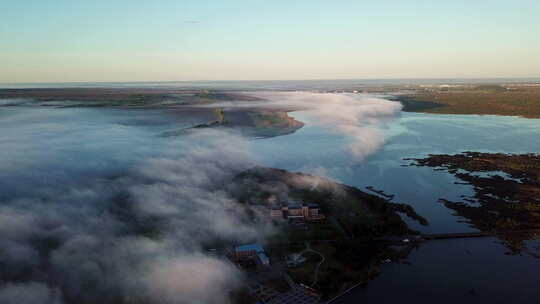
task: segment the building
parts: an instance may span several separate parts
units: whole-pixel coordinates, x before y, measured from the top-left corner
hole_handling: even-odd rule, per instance
[[[299,218],[304,217],[303,212],[302,206],[300,205],[290,205],[292,206],[288,206],[287,214],[287,218]]]
[[[310,204],[303,204],[302,207],[302,214],[306,219],[313,218],[317,218],[319,215],[319,208],[318,204],[312,203],[308,203]]]
[[[255,259],[258,264],[265,266],[269,266],[270,264],[269,258],[261,245],[254,243],[256,244],[251,244],[239,246],[235,248],[235,253],[237,261],[238,260]]]
[[[293,204],[291,205],[287,204],[275,205],[270,208],[270,214],[272,218],[279,218],[292,219],[299,218],[307,220],[320,220],[326,218],[320,212],[319,204],[313,203],[309,203],[307,204]]]
[[[282,208],[279,206],[272,206],[270,211],[271,217],[276,218],[283,218],[284,216]]]
[[[235,250],[235,254],[237,259],[247,258],[255,256],[259,253],[264,251],[263,247],[259,244],[247,244],[249,245],[244,245],[236,247]]]

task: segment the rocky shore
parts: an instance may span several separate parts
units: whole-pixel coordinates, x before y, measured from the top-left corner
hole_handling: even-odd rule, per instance
[[[361,282],[366,285],[369,280],[380,273],[380,264],[388,260],[397,261],[406,257],[411,244],[400,240],[419,233],[408,227],[398,213],[404,214],[424,225],[428,224],[426,219],[416,213],[410,205],[389,202],[385,199],[323,177],[302,173],[263,167],[255,167],[237,175],[231,183],[226,186],[227,191],[240,202],[269,214],[269,207],[278,202],[317,203],[325,217],[324,221],[315,223],[307,222],[303,224],[276,222],[278,233],[266,244],[270,248],[284,248],[288,254],[301,250],[309,243],[309,248],[324,256],[324,262],[317,268],[318,280],[313,284],[313,273],[315,265],[321,261],[318,257],[299,267],[286,269],[288,275],[298,283],[310,286],[319,293],[323,300],[329,300]],[[271,255],[273,262],[279,264],[284,255]]]
[[[471,197],[462,197],[463,201],[451,201],[441,198],[441,202],[447,207],[455,211],[456,215],[466,218],[472,226],[482,231],[493,233],[503,240],[513,252],[520,252],[526,249],[526,241],[538,238],[540,230],[540,155],[534,154],[513,154],[493,153],[466,152],[455,155],[431,155],[422,159],[409,159],[414,166],[425,166],[445,169],[465,184],[472,185],[475,194]]]

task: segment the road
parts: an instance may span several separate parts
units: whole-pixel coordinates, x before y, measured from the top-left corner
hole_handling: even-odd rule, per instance
[[[321,261],[317,264],[314,270],[314,278],[312,283],[310,286],[312,287],[316,285],[318,277],[318,273],[320,266],[324,263],[325,259],[324,255],[323,255],[319,252],[311,248],[310,244],[311,243],[306,241],[305,243],[306,247],[303,251],[299,253],[299,255],[303,255],[305,253],[311,252],[316,254],[320,256],[321,257]]]

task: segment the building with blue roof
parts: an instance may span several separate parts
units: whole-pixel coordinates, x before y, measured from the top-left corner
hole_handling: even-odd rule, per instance
[[[249,244],[235,247],[235,252],[237,260],[250,259],[256,259],[259,264],[266,266],[270,265],[270,261],[263,247],[259,243]]]

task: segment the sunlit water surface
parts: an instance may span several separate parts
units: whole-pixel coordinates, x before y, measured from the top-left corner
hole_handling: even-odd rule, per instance
[[[441,198],[452,200],[459,200],[461,195],[473,195],[471,186],[454,184],[455,178],[445,171],[436,171],[429,167],[418,167],[402,166],[411,163],[403,158],[416,158],[435,153],[449,154],[467,151],[523,153],[530,152],[540,152],[540,120],[498,116],[458,115],[443,115],[404,113],[385,127],[387,142],[380,150],[362,161],[357,160],[348,149],[349,137],[335,133],[330,129],[310,124],[310,112],[298,112],[292,114],[296,119],[306,122],[306,126],[291,135],[252,141],[254,153],[264,165],[295,171],[304,171],[322,174],[346,184],[364,189],[367,185],[395,195],[394,201],[407,203],[415,207],[418,213],[428,218],[431,224],[425,228],[410,222],[416,228],[429,233],[471,231],[470,227],[451,214],[443,204],[436,202]]]
[[[364,190],[367,185],[395,195],[394,201],[410,204],[431,223],[428,227],[423,227],[409,221],[412,226],[425,232],[460,232],[474,230],[436,200],[440,198],[458,200],[461,195],[472,195],[471,186],[454,184],[455,178],[445,171],[436,171],[428,167],[405,167],[403,158],[422,157],[430,153],[457,153],[465,151],[502,152],[522,153],[527,152],[540,152],[540,120],[495,116],[440,115],[403,113],[383,129],[388,140],[380,150],[363,161],[355,160],[348,150],[350,138],[314,124],[309,112],[295,112],[292,116],[306,123],[305,127],[290,135],[271,138],[250,140],[249,145],[256,162],[262,165],[323,175]],[[70,108],[58,109],[38,107],[2,107],[0,111],[0,143],[0,176],[2,180],[0,200],[25,195],[30,185],[34,193],[46,193],[50,187],[75,180],[81,182],[103,176],[119,174],[149,157],[157,156],[173,142],[182,142],[182,137],[165,138],[157,136],[162,132],[190,126],[200,122],[187,117],[173,115],[165,110],[137,110]],[[340,303],[375,301],[379,303],[392,303],[413,297],[416,303],[447,303],[488,301],[492,303],[540,303],[540,290],[536,287],[540,279],[540,260],[526,256],[507,256],[505,248],[493,239],[480,239],[441,241],[424,244],[410,256],[411,265],[391,264],[383,267],[383,274],[365,288],[356,289]]]
[[[389,194],[395,194],[394,201],[408,203],[429,220],[430,225],[426,227],[407,221],[415,228],[427,233],[475,231],[463,219],[455,216],[438,199],[459,200],[461,195],[473,195],[472,186],[455,184],[456,178],[444,171],[436,171],[429,167],[402,167],[409,162],[403,158],[422,157],[432,153],[457,153],[467,151],[519,153],[540,152],[540,120],[498,116],[458,115],[441,115],[404,113],[386,127],[387,142],[381,149],[363,162],[355,162],[347,149],[348,138],[334,133],[328,129],[315,126],[309,123],[311,118],[309,112],[292,114],[298,119],[308,123],[305,127],[292,135],[252,142],[253,148],[260,157],[260,161],[266,165],[290,170],[322,173],[343,183],[363,188],[370,185]],[[433,303],[540,303],[540,291],[537,286],[540,281],[540,260],[526,254],[513,256],[507,254],[508,250],[498,240],[490,238],[433,241],[423,244],[409,256],[409,264],[384,264],[382,274],[365,287],[357,288],[335,303],[394,303],[398,302]]]

